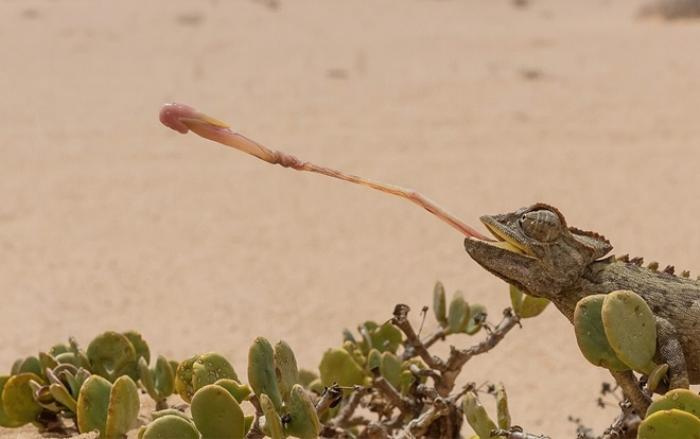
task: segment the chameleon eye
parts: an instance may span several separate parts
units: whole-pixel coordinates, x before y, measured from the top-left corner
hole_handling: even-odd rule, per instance
[[[521,218],[519,222],[524,233],[528,236],[539,241],[548,242],[555,239],[559,236],[562,227],[560,219],[558,215],[548,210],[538,210],[525,213]]]

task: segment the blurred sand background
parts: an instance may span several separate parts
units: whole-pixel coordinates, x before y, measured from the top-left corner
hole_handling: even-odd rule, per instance
[[[342,1],[42,1],[0,1],[0,335],[0,365],[7,370],[13,361],[75,335],[84,344],[101,331],[140,329],[154,352],[180,359],[200,351],[219,350],[244,372],[248,346],[257,334],[290,342],[302,366],[315,367],[324,349],[339,344],[341,330],[369,319],[384,321],[398,301],[410,304],[415,312],[430,301],[433,283],[440,278],[449,290],[462,289],[469,301],[487,304],[494,322],[509,303],[506,285],[479,268],[464,252],[460,235],[410,203],[348,184],[273,167],[190,135],[182,137],[157,123],[158,108],[166,101],[184,101],[227,121],[251,138],[325,165],[421,190],[474,226],[480,214],[504,212],[542,200],[560,207],[572,225],[603,232],[621,252],[700,272],[700,118],[700,22],[637,19],[640,1],[588,1],[534,0],[522,9],[507,1],[408,0]],[[572,328],[553,308],[540,318],[527,321],[491,353],[468,364],[465,379],[503,381],[510,394],[514,422],[556,438],[574,437],[573,414],[600,432],[615,414],[594,405],[606,371],[589,366],[577,350]],[[29,437],[32,430],[0,430],[0,438]],[[465,337],[451,342],[465,346],[475,341]]]

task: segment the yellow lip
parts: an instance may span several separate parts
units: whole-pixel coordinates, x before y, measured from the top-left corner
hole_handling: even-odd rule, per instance
[[[525,254],[525,252],[520,248],[506,241],[497,241],[495,242],[489,242],[488,244],[493,246],[498,247],[503,249],[514,253]]]
[[[484,225],[488,228],[487,229],[499,240],[495,242],[489,242],[488,244],[493,246],[498,247],[511,252],[525,255],[530,256],[534,256],[530,250],[520,244],[515,240],[502,231],[488,223],[484,221]]]

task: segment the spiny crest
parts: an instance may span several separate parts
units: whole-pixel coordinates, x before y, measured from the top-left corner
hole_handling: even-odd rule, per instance
[[[582,230],[574,227],[569,227],[568,230],[576,240],[593,253],[593,258],[596,259],[604,256],[612,250],[612,246],[609,240],[602,235],[595,232]]]
[[[600,241],[608,245],[611,245],[610,241],[602,235],[596,232],[583,230],[573,227],[569,227],[569,231],[574,234],[581,236],[585,236],[595,240]]]
[[[642,257],[634,257],[630,258],[629,254],[624,254],[619,256],[612,256],[612,261],[621,262],[638,266],[643,266],[644,258]],[[653,272],[659,272],[660,264],[656,261],[652,261],[645,267]],[[672,265],[668,265],[661,271],[666,274],[675,275],[675,267]],[[690,270],[685,270],[681,272],[680,277],[685,278],[690,278]],[[698,276],[696,280],[700,280],[700,276]]]
[[[630,260],[630,264],[631,263],[638,266],[642,266],[644,260],[643,257],[634,257]]]

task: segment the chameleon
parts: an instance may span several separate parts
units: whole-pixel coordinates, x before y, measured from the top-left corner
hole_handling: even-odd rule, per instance
[[[468,236],[464,240],[465,250],[473,260],[489,272],[532,296],[548,299],[572,323],[577,302],[589,295],[610,293],[617,290],[631,290],[643,298],[655,316],[657,332],[657,347],[654,360],[669,365],[668,389],[683,388],[700,383],[700,280],[690,279],[688,271],[677,277],[671,265],[660,271],[655,261],[644,267],[642,258],[617,257],[608,255],[614,248],[605,237],[597,233],[567,226],[566,219],[559,210],[548,204],[538,203],[506,214],[484,215],[479,219],[496,240],[490,241]],[[648,397],[639,394],[634,387],[630,374],[612,373],[630,398],[638,397],[642,406],[648,405]]]
[[[299,171],[312,172],[364,186],[406,199],[423,208],[466,236],[464,243],[468,255],[486,270],[510,284],[535,297],[547,298],[572,324],[577,303],[586,296],[622,290],[634,291],[646,301],[656,318],[657,350],[654,360],[658,364],[666,363],[669,367],[667,388],[688,388],[690,384],[700,384],[700,280],[690,280],[687,272],[675,277],[673,266],[659,271],[657,262],[642,268],[642,258],[607,256],[614,249],[605,237],[597,233],[569,227],[560,211],[551,205],[540,203],[505,214],[481,216],[481,221],[494,238],[483,235],[416,191],[382,183],[302,160],[290,154],[269,148],[230,129],[227,124],[184,104],[170,103],[163,106],[159,114],[160,121],[168,127],[183,134],[191,131],[202,137],[241,151],[269,163]],[[643,392],[631,371],[611,373],[638,412],[644,413],[651,400],[649,395]]]

